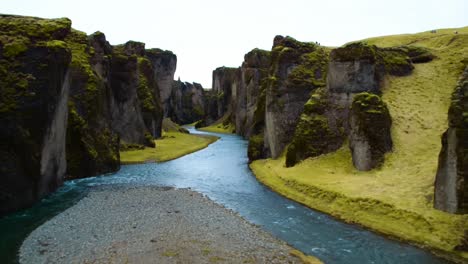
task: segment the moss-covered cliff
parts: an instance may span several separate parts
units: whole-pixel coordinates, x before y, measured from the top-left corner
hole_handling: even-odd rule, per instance
[[[110,65],[111,46],[107,42],[103,33],[98,32],[88,37],[85,33],[73,30],[65,39],[72,52],[72,60],[70,68],[70,77],[71,81],[70,96],[68,104],[69,110],[67,133],[67,179],[79,178],[117,171],[120,167],[119,152],[119,137],[111,128],[110,123],[111,118],[108,111],[110,102],[109,98],[110,88],[108,80]]]
[[[69,72],[69,66],[71,59],[70,49],[64,40],[71,30],[71,21],[67,19],[46,20],[37,18],[0,15],[0,155],[2,159],[0,170],[2,177],[0,184],[0,215],[13,210],[30,205],[35,201],[54,190],[62,183],[66,168],[65,151],[65,138],[67,119],[67,104],[70,85]]]
[[[100,31],[89,36],[72,28],[70,19],[44,19],[29,17],[0,15],[0,123],[2,127],[0,134],[0,150],[3,160],[0,170],[5,180],[0,183],[0,214],[29,205],[44,195],[53,191],[66,179],[86,177],[117,171],[120,167],[119,148],[120,140],[154,147],[154,138],[160,137],[163,112],[158,83],[164,84],[168,76],[172,79],[176,60],[175,55],[170,52],[156,49],[146,50],[143,43],[131,41],[113,48]]]

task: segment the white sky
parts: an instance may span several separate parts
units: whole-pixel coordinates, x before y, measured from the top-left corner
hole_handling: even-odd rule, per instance
[[[256,47],[270,50],[275,35],[289,35],[301,41],[319,41],[322,45],[339,46],[350,41],[376,36],[405,33],[413,33],[438,28],[468,26],[468,0],[334,0],[330,1],[298,0],[174,0],[124,0],[105,1],[95,0],[0,0],[0,13],[36,16],[47,18],[67,17],[72,20],[74,28],[90,34],[98,30],[104,33],[111,44],[120,44],[130,40],[145,42],[147,48],[159,48],[171,50],[179,57],[175,79],[180,76],[181,80],[200,83],[206,88],[211,87],[211,71],[220,66],[238,67],[242,64],[244,54]]]

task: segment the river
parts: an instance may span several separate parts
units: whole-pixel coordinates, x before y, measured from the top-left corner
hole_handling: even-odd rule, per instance
[[[0,255],[1,263],[17,263],[16,254],[22,242],[29,233],[44,222],[71,206],[85,196],[87,192],[95,186],[113,184],[171,186],[179,188],[190,188],[206,195],[211,199],[237,212],[249,221],[260,226],[267,231],[305,253],[316,256],[326,263],[379,263],[449,263],[424,250],[386,238],[357,226],[344,223],[322,213],[312,210],[275,193],[257,181],[248,166],[247,151],[247,142],[238,136],[217,134],[221,139],[202,150],[169,162],[122,166],[118,173],[66,182],[57,192],[44,199],[33,207],[10,215],[0,219]],[[190,129],[191,133],[213,134],[197,131]]]

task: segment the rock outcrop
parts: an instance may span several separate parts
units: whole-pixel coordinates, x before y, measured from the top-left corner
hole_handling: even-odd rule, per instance
[[[2,177],[0,184],[0,215],[30,205],[37,200],[56,189],[62,182],[66,170],[65,147],[66,131],[68,110],[67,105],[70,83],[69,65],[71,60],[71,53],[64,40],[71,29],[71,21],[67,19],[60,19],[48,20],[36,18],[0,15],[0,128],[0,151],[2,159],[0,170]]]
[[[387,106],[378,95],[369,93],[359,93],[354,96],[350,112],[350,121],[349,144],[351,150],[353,163],[356,169],[363,171],[367,171],[377,167],[383,163],[385,153],[392,151],[392,141],[390,132],[391,124],[391,118]]]
[[[154,66],[152,62],[146,55],[145,44],[138,42],[130,41],[123,45],[115,46],[112,53],[111,64],[110,78],[112,93],[112,98],[110,106],[112,119],[112,127],[119,135],[121,140],[126,143],[139,144],[154,147],[154,143],[153,138],[160,137],[163,113],[158,85],[157,85]]]
[[[171,105],[170,99],[172,94],[174,75],[176,70],[177,60],[177,56],[170,51],[167,51],[159,49],[149,49],[145,51],[146,56],[150,61],[153,67],[154,73],[154,78],[158,86],[164,114],[167,118]]]
[[[468,65],[464,71],[456,88],[452,95],[452,99],[448,114],[449,126],[442,137],[442,148],[439,157],[439,161],[435,183],[434,208],[451,213],[468,213]]]
[[[109,78],[110,74],[110,57],[112,50],[103,33],[97,32],[88,37],[86,34],[73,29],[66,39],[67,45],[72,49],[72,62],[70,68],[70,78],[71,82],[70,97],[68,104],[69,109],[66,152],[67,164],[67,179],[88,177],[116,171],[120,168],[119,147],[119,138],[117,134],[111,127],[111,116],[109,110],[110,99],[108,94],[111,94]],[[94,51],[91,56],[90,49]]]
[[[200,84],[196,83],[181,82],[180,80],[173,82],[173,86],[172,93],[170,100],[170,107],[168,112],[167,117],[170,117],[172,121],[178,124],[188,124],[193,123],[202,119],[205,117],[205,107],[204,92],[203,88]]]
[[[259,99],[262,92],[262,81],[267,77],[271,61],[270,60],[270,52],[268,51],[258,49],[254,49],[244,56],[244,61],[241,67],[241,81],[239,85],[237,85],[238,90],[236,93],[236,99],[234,107],[234,122],[236,129],[236,134],[237,134],[246,138],[250,138],[254,134],[261,132],[256,130],[254,124],[256,123],[255,116],[255,112],[257,111],[257,107],[264,107],[264,104],[259,104]]]
[[[212,91],[216,99],[216,106],[217,110],[216,119],[221,118],[226,115],[228,119],[230,119],[235,105],[235,101],[237,97],[237,92],[240,85],[240,68],[235,68],[221,67],[213,70]]]
[[[290,37],[277,36],[274,40],[271,58],[270,75],[266,92],[265,129],[265,145],[271,157],[276,158],[282,153],[284,149],[291,141],[297,124],[304,109],[304,105],[310,97],[311,92],[320,87],[325,86],[327,58],[327,54],[323,49],[312,43],[306,43],[300,42]]]

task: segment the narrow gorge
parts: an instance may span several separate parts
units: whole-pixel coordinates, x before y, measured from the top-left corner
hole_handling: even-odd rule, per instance
[[[291,244],[295,239],[275,231],[276,222],[270,223],[268,217],[249,213],[261,210],[259,200],[274,207],[270,201],[290,201],[270,192],[263,185],[287,198],[306,206],[300,211],[300,224],[308,222],[308,214],[321,219],[322,215],[305,207],[328,214],[344,222],[359,225],[389,237],[417,245],[449,261],[465,263],[468,257],[468,28],[452,29],[366,39],[331,48],[315,42],[301,42],[289,36],[275,36],[271,50],[254,49],[246,53],[240,67],[220,67],[213,70],[211,90],[196,82],[174,80],[178,58],[172,51],[146,47],[145,43],[132,40],[120,45],[111,45],[101,31],[89,35],[73,28],[68,18],[52,19],[0,14],[0,152],[1,156],[0,215],[5,219],[22,210],[28,211],[62,192],[61,187],[100,184],[135,184],[194,188],[230,209],[240,211],[242,217],[265,224],[269,232]],[[140,165],[124,165],[120,157],[127,151],[156,151],[162,149],[190,147],[194,142],[180,134],[190,134],[203,138],[202,146],[166,159],[170,160],[206,147],[220,137],[219,141],[205,150],[172,162],[158,163],[152,158],[144,158]],[[294,246],[308,254],[334,260],[330,253],[302,250],[308,239],[301,237]],[[238,204],[243,190],[253,197],[252,207]],[[445,263],[426,252],[413,254],[432,263]],[[353,260],[353,264],[376,258],[371,254]],[[337,254],[337,263],[345,263],[346,256]],[[392,250],[382,250],[391,262]],[[384,247],[398,247],[392,242],[383,242]],[[280,250],[290,250],[288,246],[279,243]],[[184,167],[183,160],[192,168]]]

